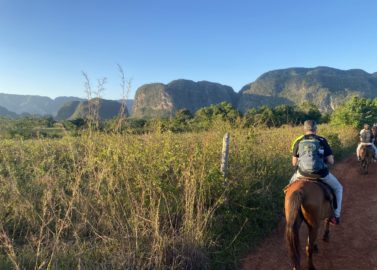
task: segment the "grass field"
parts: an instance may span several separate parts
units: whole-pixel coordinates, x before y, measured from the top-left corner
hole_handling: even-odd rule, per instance
[[[233,129],[225,123],[218,123],[217,127],[205,132],[177,134],[157,131],[142,135],[129,135],[94,133],[86,133],[78,137],[66,136],[60,139],[16,140],[4,140],[0,142],[0,269],[183,269],[236,268],[239,259],[273,229],[283,210],[283,189],[293,171],[290,162],[290,144],[295,137],[301,134],[301,128],[286,127],[271,129]],[[319,133],[326,136],[334,150],[336,159],[340,159],[354,149],[356,131],[351,128],[335,128],[327,126],[319,126]],[[223,134],[229,130],[231,135],[230,154],[227,179],[223,178],[219,170]]]

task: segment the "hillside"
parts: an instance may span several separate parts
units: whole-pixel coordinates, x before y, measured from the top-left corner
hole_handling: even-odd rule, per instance
[[[223,101],[227,101],[235,105],[237,97],[234,91],[231,87],[206,81],[202,81],[196,82],[183,79],[173,81],[168,84],[154,83],[141,86],[137,91],[135,97],[133,112],[133,117],[161,117],[173,115],[178,109],[185,108],[193,112],[199,109],[199,108],[219,103]]]
[[[15,118],[18,116],[16,113],[12,112],[5,108],[1,106],[0,107],[0,117],[4,117]]]
[[[230,102],[243,112],[251,108],[267,105],[273,107],[281,104],[300,105],[304,102],[310,102],[316,104],[321,111],[328,112],[333,111],[337,105],[343,102],[350,97],[356,95],[368,98],[377,97],[377,73],[370,74],[360,69],[342,70],[326,67],[318,67],[314,68],[292,68],[270,71],[263,74],[255,81],[244,86],[237,95],[231,87],[206,81],[196,82],[188,80],[176,80],[166,85],[160,83],[146,84],[138,89],[135,96],[135,105],[133,111],[133,117],[164,117],[172,115],[179,109],[186,108],[193,112],[202,107],[226,101]]]
[[[126,99],[125,102],[127,109],[128,112],[132,112],[133,108],[133,106],[134,100],[132,99]],[[125,100],[120,99],[122,100],[118,100],[119,103],[121,103]]]
[[[376,73],[370,74],[360,69],[342,70],[326,67],[318,67],[314,68],[291,68],[271,71],[263,74],[254,82],[246,85],[240,90],[238,107],[242,112],[252,107],[263,105],[267,105],[274,106],[278,104],[301,104],[306,101],[312,102],[318,106],[321,111],[332,111],[337,105],[353,95],[358,95],[363,97],[372,98],[377,97],[377,77]]]
[[[193,113],[200,108],[225,101],[229,102],[243,113],[249,109],[266,105],[274,107],[281,104],[298,105],[308,101],[317,105],[322,112],[332,112],[338,104],[342,103],[350,97],[356,95],[368,98],[377,97],[377,72],[371,74],[359,69],[341,70],[328,67],[318,67],[314,68],[290,68],[270,71],[263,74],[255,81],[245,85],[237,94],[231,87],[212,82],[204,81],[195,82],[190,80],[175,80],[167,84],[157,83],[146,84],[138,88],[134,100],[126,100],[128,112],[132,112],[132,116],[137,118],[160,117],[168,117],[174,114],[179,109],[186,108]],[[53,99],[48,97],[5,94],[0,93],[0,105],[9,111],[21,114],[53,115],[59,120],[75,117],[79,115],[85,115],[85,107],[84,100],[76,97],[60,97]],[[114,108],[107,107],[103,113],[104,120],[113,115],[118,110],[120,101],[113,101]],[[83,112],[74,112],[78,109]]]
[[[56,116],[56,120],[74,119],[87,117],[89,110],[89,101],[72,101],[67,103],[66,103],[61,107]],[[121,103],[117,101],[101,99],[91,99],[92,104],[98,104],[98,107],[99,118],[103,120],[110,119],[118,115],[120,111],[121,107]],[[125,114],[128,115],[128,111],[126,108]]]
[[[55,119],[59,121],[69,119],[75,112],[81,102],[79,101],[71,101],[64,104],[63,105],[58,111],[56,117],[55,115]]]
[[[76,97],[58,97],[54,99],[49,98],[49,97],[33,95],[20,95],[0,93],[0,105],[10,111],[20,114],[24,113],[31,114],[46,115],[50,115],[55,116],[62,105],[70,101],[79,100],[83,100]]]

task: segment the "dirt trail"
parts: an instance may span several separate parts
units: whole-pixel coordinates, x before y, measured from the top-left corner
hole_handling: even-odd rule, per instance
[[[318,242],[319,253],[314,256],[314,264],[318,270],[377,270],[377,164],[372,164],[367,175],[361,175],[358,163],[353,156],[338,164],[333,170],[333,172],[341,182],[344,188],[343,206],[340,226],[331,226],[330,238],[330,242],[326,243],[319,239]],[[284,221],[283,219],[273,234],[267,239],[262,244],[256,251],[250,254],[242,263],[241,269],[246,270],[291,270],[292,268],[288,257],[288,253],[284,237]],[[307,238],[307,232],[306,225],[302,224],[300,233],[302,265],[306,270],[306,265],[305,242]],[[322,237],[323,230],[318,236]]]

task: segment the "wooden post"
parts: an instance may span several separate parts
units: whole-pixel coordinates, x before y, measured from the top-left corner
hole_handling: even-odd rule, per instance
[[[223,143],[221,161],[221,165],[220,170],[224,177],[228,176],[227,175],[227,167],[229,151],[229,144],[230,138],[229,133],[226,133],[223,138]]]

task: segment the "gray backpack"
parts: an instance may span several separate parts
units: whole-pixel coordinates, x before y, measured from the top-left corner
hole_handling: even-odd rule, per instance
[[[372,134],[370,130],[362,130],[360,134],[360,138],[362,143],[370,143],[372,140]]]
[[[316,174],[320,171],[324,169],[326,166],[324,162],[324,150],[321,146],[319,140],[314,138],[304,139],[299,142],[298,154],[299,156],[299,164],[298,162],[299,171],[308,174]]]

